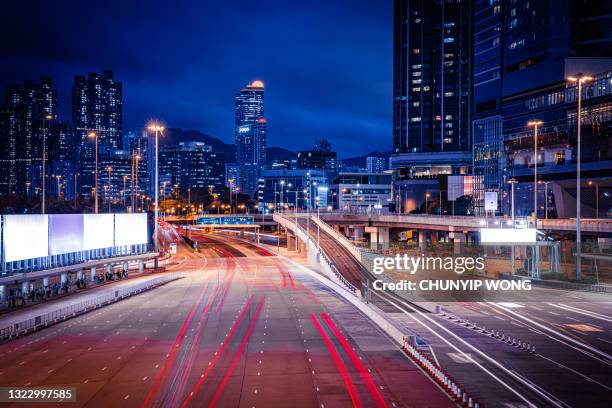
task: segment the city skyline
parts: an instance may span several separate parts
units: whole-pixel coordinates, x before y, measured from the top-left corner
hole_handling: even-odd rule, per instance
[[[391,102],[391,3],[383,7],[373,3],[351,4],[350,8],[342,3],[285,8],[274,2],[259,4],[255,7],[242,4],[221,6],[207,5],[161,9],[152,6],[108,5],[85,10],[80,4],[69,2],[62,6],[40,5],[37,14],[26,13],[19,5],[10,5],[4,15],[13,17],[1,25],[6,38],[14,39],[1,46],[4,61],[0,73],[0,86],[3,90],[8,83],[51,76],[58,91],[60,117],[70,118],[70,91],[74,75],[111,69],[124,86],[124,130],[139,130],[152,117],[159,118],[172,127],[199,130],[229,143],[233,142],[233,96],[236,90],[256,79],[264,80],[267,86],[268,145],[285,147],[294,151],[309,148],[316,139],[327,138],[346,157],[360,156],[373,150],[390,151]],[[123,8],[125,17],[116,19],[110,9]],[[51,40],[43,46],[30,39],[45,37]],[[160,30],[148,29],[162,21]],[[362,140],[363,144],[355,145],[354,139]],[[262,27],[257,30],[249,30],[253,26]],[[213,43],[212,38],[224,38]],[[330,51],[342,48],[340,53]]]

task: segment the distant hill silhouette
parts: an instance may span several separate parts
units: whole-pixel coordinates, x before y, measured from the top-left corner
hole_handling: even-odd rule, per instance
[[[226,143],[220,139],[208,134],[195,130],[184,130],[176,128],[170,128],[164,133],[164,137],[160,138],[160,145],[176,145],[182,142],[188,142],[193,141],[206,143],[208,145],[212,146],[213,151],[225,153],[226,162],[232,162],[235,157],[235,145]],[[286,149],[272,146],[267,148],[267,160],[270,164],[274,159],[281,160],[295,158],[296,153]]]
[[[366,158],[369,156],[383,157],[388,160],[392,152],[390,151],[383,152],[377,151],[373,151],[362,156],[346,158],[340,160],[347,165],[356,166],[364,168],[366,167]]]

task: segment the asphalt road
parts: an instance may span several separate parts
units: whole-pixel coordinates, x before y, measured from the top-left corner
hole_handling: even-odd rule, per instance
[[[105,407],[184,407],[188,406],[249,407],[299,407],[390,406],[441,407],[454,406],[453,402],[359,312],[311,277],[284,259],[248,244],[233,242],[224,237],[191,236],[199,242],[199,254],[179,245],[174,270],[185,272],[186,278],[0,346],[0,386],[76,386],[77,402],[60,404],[12,404],[17,407],[38,406]]]
[[[517,302],[442,302],[446,315],[431,314],[416,304],[385,292],[373,292],[373,302],[408,333],[414,333],[429,346],[431,356],[472,395],[487,406],[511,407],[540,406],[607,407],[612,393],[612,305],[610,295],[550,289],[534,288],[530,294],[516,297]],[[361,268],[355,266],[356,260],[331,235],[319,230],[322,249],[334,260],[339,271],[356,285],[369,278]],[[317,241],[316,228],[311,225],[310,232],[312,238]]]

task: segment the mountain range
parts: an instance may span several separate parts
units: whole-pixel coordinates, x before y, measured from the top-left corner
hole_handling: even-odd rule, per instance
[[[208,134],[195,130],[184,130],[176,128],[169,128],[160,140],[160,145],[176,145],[182,142],[188,142],[193,141],[198,142],[202,142],[212,147],[213,151],[224,153],[227,161],[230,162],[235,155],[235,145],[226,143],[220,139]],[[271,146],[266,149],[268,164],[276,160],[282,160],[295,158],[296,153],[290,150],[280,147]],[[353,166],[366,167],[366,156],[373,156],[384,157],[388,159],[391,153],[390,151],[382,152],[378,151],[374,151],[362,156],[339,159],[346,164]]]

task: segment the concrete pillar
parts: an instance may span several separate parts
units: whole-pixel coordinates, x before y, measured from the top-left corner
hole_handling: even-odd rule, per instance
[[[60,280],[62,284],[67,283],[68,279],[68,274],[66,273],[62,273],[60,277]]]
[[[389,235],[389,228],[387,227],[377,227],[378,233],[378,243],[382,245],[382,248],[386,250],[387,249],[389,248],[389,240],[390,242]]]
[[[49,285],[49,277],[44,277],[43,280],[43,285],[44,287],[48,287]]]
[[[139,262],[138,267],[139,273],[143,273],[144,271],[144,262],[140,261]]]
[[[4,302],[6,301],[6,286],[4,285],[0,285],[0,307],[2,307]]]
[[[30,282],[27,280],[26,280],[22,282],[22,286],[21,290],[22,294],[23,295],[29,292],[30,286]]]
[[[378,227],[373,227],[367,226],[369,227],[365,227],[365,232],[371,233],[370,234],[370,248],[375,250],[378,249],[379,245]]]
[[[455,256],[461,254],[461,245],[466,242],[466,236],[464,233],[452,232],[453,248]]]
[[[77,279],[82,279],[83,275],[83,270],[79,270],[78,272],[77,270]]]
[[[364,228],[360,226],[353,226],[353,239],[355,240],[359,240],[363,238],[364,230]]]
[[[94,281],[97,273],[96,271],[96,267],[92,267],[90,271],[90,278],[92,282]]]
[[[419,247],[420,250],[424,250],[426,247],[427,242],[426,235],[426,231],[422,230],[420,230],[416,233],[418,233],[418,237]]]

